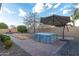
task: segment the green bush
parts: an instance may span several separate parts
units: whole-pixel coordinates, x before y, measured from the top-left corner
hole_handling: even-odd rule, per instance
[[[20,25],[17,27],[17,31],[21,33],[26,33],[27,31],[27,30],[26,26],[22,25]]]
[[[8,40],[12,39],[8,36],[6,35],[0,35],[1,41],[4,42],[7,40]]]
[[[11,38],[10,37],[6,35],[0,34],[0,38],[4,45],[6,49],[9,49],[12,45]]]
[[[0,29],[8,29],[8,25],[4,23],[0,23]]]
[[[8,49],[12,46],[12,44],[11,40],[6,40],[4,43],[5,48]]]

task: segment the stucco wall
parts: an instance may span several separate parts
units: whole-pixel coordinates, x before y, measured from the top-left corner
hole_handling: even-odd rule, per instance
[[[52,28],[40,28],[36,29],[36,32],[52,32],[57,34],[58,35],[62,35],[63,28],[61,27],[56,27]],[[65,29],[65,36],[72,36],[79,37],[79,27],[69,27],[68,26],[69,30],[69,32],[66,27]],[[31,29],[29,29],[29,32],[33,32],[33,30]]]

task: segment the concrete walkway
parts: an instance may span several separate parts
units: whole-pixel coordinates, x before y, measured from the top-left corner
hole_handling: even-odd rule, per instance
[[[25,40],[21,40],[17,38],[13,37],[9,34],[7,35],[11,36],[12,41],[23,49],[30,54],[34,56],[50,56],[57,55],[56,52],[60,50],[59,49],[67,42],[61,41],[59,41],[59,40],[55,42],[52,44],[45,44],[38,42],[35,41],[31,39]]]

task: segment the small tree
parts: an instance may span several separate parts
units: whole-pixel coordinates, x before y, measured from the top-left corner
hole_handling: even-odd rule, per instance
[[[26,33],[27,31],[27,30],[26,26],[22,25],[18,25],[20,26],[17,26],[17,31],[21,33]]]
[[[11,25],[10,28],[12,29],[16,29],[15,25]]]
[[[0,29],[8,29],[8,25],[4,23],[0,23]]]
[[[33,13],[30,13],[22,19],[25,21],[23,22],[26,26],[26,27],[30,28],[29,27],[33,25],[34,18],[33,20],[34,16],[33,18]]]
[[[24,23],[29,29],[29,27],[33,27],[33,30],[35,34],[36,24],[38,21],[36,21],[40,19],[39,18],[37,14],[38,13],[31,13],[31,12],[26,16],[24,18]]]

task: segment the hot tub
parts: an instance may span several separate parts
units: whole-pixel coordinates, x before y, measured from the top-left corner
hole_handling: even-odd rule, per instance
[[[34,40],[39,42],[46,43],[50,43],[50,44],[54,42],[55,40],[56,42],[56,34],[54,33],[42,32],[38,33],[35,33],[34,36]]]

